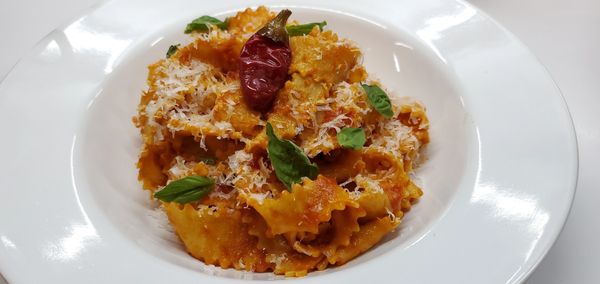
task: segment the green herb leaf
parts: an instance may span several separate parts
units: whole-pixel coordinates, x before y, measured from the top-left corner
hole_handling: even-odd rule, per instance
[[[227,30],[228,28],[229,23],[230,19],[229,17],[228,17],[224,19],[226,20],[218,23],[216,23],[216,25],[217,27],[222,30]]]
[[[188,34],[194,31],[201,32],[207,32],[209,29],[211,25],[215,25],[219,28],[223,30],[226,30],[228,25],[228,21],[224,22],[220,21],[220,20],[210,16],[205,15],[195,19],[186,26],[184,33]]]
[[[343,129],[337,134],[337,138],[338,142],[342,147],[357,150],[362,148],[366,141],[365,131],[361,128],[353,128],[349,127]]]
[[[216,162],[215,158],[209,157],[202,157],[204,158],[200,158],[200,161],[206,164],[207,165],[215,165],[216,163]]]
[[[290,25],[286,26],[287,31],[289,36],[300,36],[305,35],[311,32],[315,25],[320,27],[318,28],[322,31],[324,27],[328,23],[325,21],[321,22],[316,22],[299,25]]]
[[[310,161],[309,159],[300,148],[291,141],[279,139],[274,133],[273,129],[270,123],[267,123],[266,128],[266,133],[269,139],[268,144],[268,156],[279,180],[287,186],[290,191],[292,184],[301,182],[302,177],[307,177],[311,179],[315,179],[318,173],[318,166]]]
[[[154,193],[154,197],[166,202],[175,202],[183,204],[199,200],[207,195],[213,188],[215,183],[213,179],[201,176],[189,176],[184,178],[177,180],[171,182],[161,190]]]
[[[393,117],[393,113],[392,106],[390,100],[388,96],[379,86],[375,85],[370,85],[362,84],[362,86],[366,93],[367,93],[369,104],[382,115],[387,118]]]
[[[179,44],[175,45],[171,45],[168,50],[166,54],[166,58],[170,58],[178,49],[178,47],[181,45]]]

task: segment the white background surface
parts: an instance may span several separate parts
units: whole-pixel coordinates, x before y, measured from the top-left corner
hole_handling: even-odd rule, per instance
[[[600,200],[600,193],[596,190],[600,184],[600,175],[594,171],[600,167],[600,115],[600,64],[600,1],[594,0],[559,1],[553,0],[471,0],[470,2],[490,15],[524,42],[547,68],[562,91],[572,114],[578,138],[580,162],[578,187],[571,214],[559,239],[527,283],[599,283],[600,271],[597,267],[600,262],[600,243],[596,239],[600,233],[600,223],[596,219],[600,214],[600,208],[595,201]],[[2,0],[0,6],[0,79],[4,77],[22,56],[44,36],[58,26],[73,19],[100,1],[96,0],[55,0],[51,1],[37,0]]]

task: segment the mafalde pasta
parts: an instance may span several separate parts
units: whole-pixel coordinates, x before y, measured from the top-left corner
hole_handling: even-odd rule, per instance
[[[288,19],[292,11],[276,13],[264,7],[246,10],[224,20],[203,15],[185,28],[191,39],[190,44],[173,45],[165,58],[149,66],[146,90],[142,94],[134,121],[144,139],[137,166],[143,187],[161,202],[170,222],[190,255],[207,263],[226,268],[258,272],[270,271],[287,276],[302,276],[311,271],[344,264],[374,246],[387,234],[397,228],[403,217],[423,193],[409,175],[417,164],[422,147],[429,142],[427,118],[423,104],[409,98],[389,99],[385,87],[369,76],[361,61],[362,53],[352,40],[338,37],[324,22],[308,24]]]

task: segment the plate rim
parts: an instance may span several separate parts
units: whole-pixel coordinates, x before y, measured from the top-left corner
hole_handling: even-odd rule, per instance
[[[559,87],[544,64],[542,64],[537,56],[530,50],[514,35],[492,17],[474,5],[460,0],[456,0],[456,3],[473,8],[481,15],[494,24],[494,26],[502,31],[504,36],[508,37],[530,56],[534,59],[538,66],[542,67],[545,73],[545,78],[550,80],[554,89],[558,94],[562,103],[562,111],[565,111],[568,118],[568,123],[570,127],[568,129],[575,154],[574,158],[574,167],[571,176],[573,177],[572,184],[569,189],[570,193],[566,213],[559,215],[563,218],[556,224],[559,224],[558,229],[550,234],[550,245],[545,247],[535,260],[532,260],[527,270],[519,272],[516,278],[509,280],[512,282],[519,282],[525,280],[539,264],[548,252],[560,234],[571,211],[572,206],[577,187],[579,168],[579,150],[576,132],[574,125],[572,116],[563,94]],[[28,63],[23,63],[23,59],[31,58],[46,42],[54,36],[56,32],[67,27],[77,21],[105,7],[115,3],[118,1],[103,1],[84,10],[79,16],[75,17],[51,32],[36,43],[34,48],[30,49],[8,72],[0,82],[0,101],[5,100],[8,94],[3,94],[3,88],[8,80],[16,80],[12,78],[15,70],[21,68]],[[4,271],[5,265],[1,265],[0,270],[7,279],[13,281],[17,280],[18,276],[9,271]],[[10,260],[0,257],[0,264]],[[319,7],[315,2],[309,7]],[[293,4],[287,5],[285,1],[282,6],[293,6]],[[4,247],[0,246],[0,250],[7,249]],[[394,6],[399,4],[394,2]],[[269,6],[273,5],[265,4]]]

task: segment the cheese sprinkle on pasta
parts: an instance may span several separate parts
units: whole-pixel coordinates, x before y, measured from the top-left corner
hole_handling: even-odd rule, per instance
[[[393,117],[386,118],[373,109],[360,83],[380,84],[371,80],[361,62],[361,51],[352,41],[339,37],[330,30],[321,31],[317,26],[307,35],[289,38],[292,57],[288,80],[278,93],[270,111],[261,113],[249,108],[242,97],[238,73],[238,61],[242,47],[249,37],[273,18],[275,13],[263,7],[239,12],[228,20],[226,30],[212,25],[208,31],[191,33],[191,43],[182,46],[172,55],[149,66],[147,88],[142,95],[134,121],[141,133],[143,144],[138,163],[139,176],[144,188],[154,193],[172,181],[193,175],[209,177],[215,181],[214,191],[198,201],[184,204],[163,201],[163,208],[176,233],[192,256],[210,264],[226,268],[259,272],[269,271],[288,276],[302,276],[311,271],[344,264],[375,245],[388,233],[396,228],[404,215],[423,193],[410,177],[422,147],[429,142],[428,122],[423,105],[411,99],[392,100]],[[264,130],[267,123],[271,124],[277,137],[293,141],[319,168],[319,175],[314,179],[304,178],[289,189],[278,180],[267,154],[268,138]],[[359,150],[345,149],[339,145],[336,135],[346,127],[363,128],[368,142]]]

